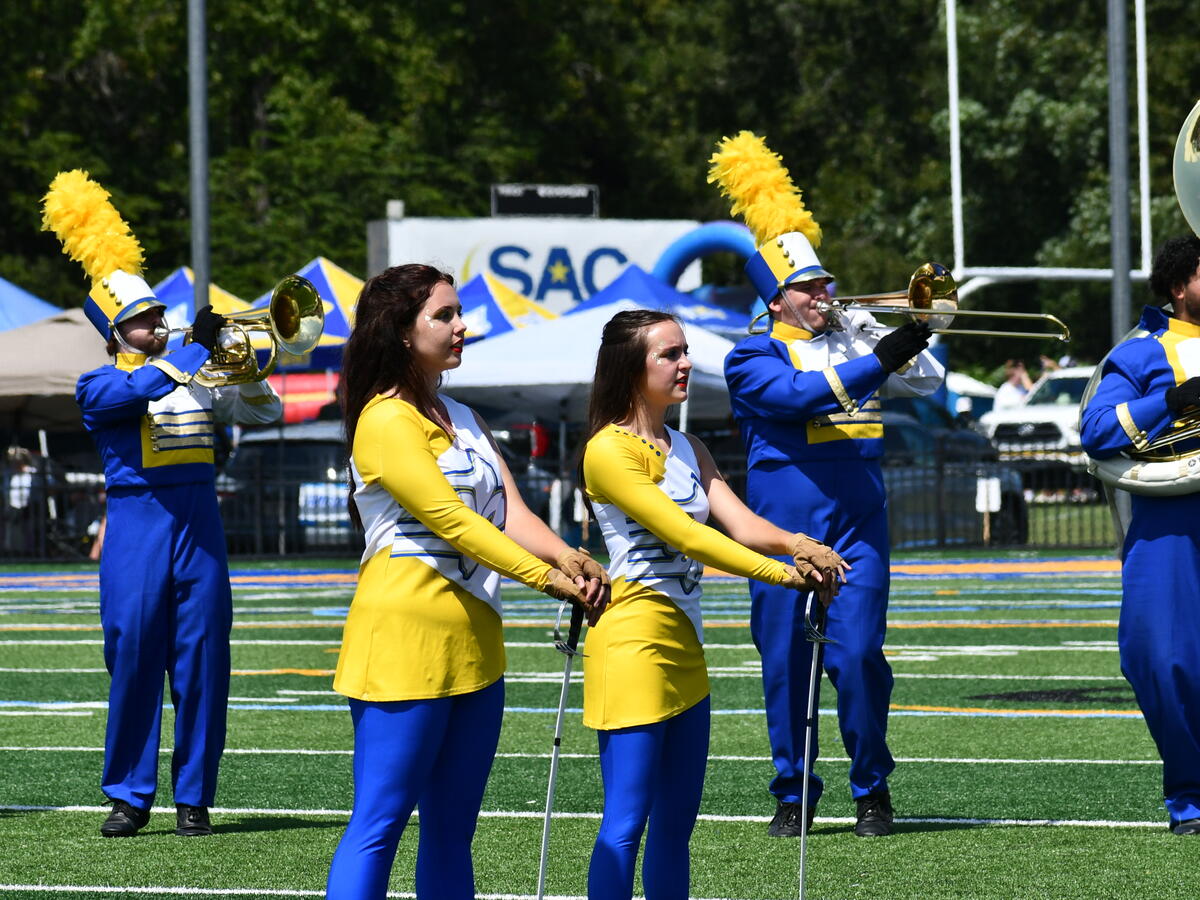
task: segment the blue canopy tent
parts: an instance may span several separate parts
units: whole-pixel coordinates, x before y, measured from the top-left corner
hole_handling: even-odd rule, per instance
[[[31,293],[0,277],[0,331],[23,326],[62,312],[61,308],[40,299]]]
[[[557,318],[556,314],[507,287],[497,277],[484,273],[476,276],[460,287],[458,293],[463,309],[463,318],[468,327],[466,338],[468,343],[487,337],[492,337],[540,322]]]
[[[316,257],[294,273],[310,280],[324,302],[324,331],[317,347],[300,359],[279,359],[278,369],[282,371],[308,371],[330,369],[340,369],[344,345],[349,336],[353,323],[354,308],[364,282],[324,257]],[[271,293],[267,291],[252,304],[257,309],[266,308],[269,304]]]
[[[190,326],[194,313],[194,275],[189,267],[179,267],[153,287],[156,296],[167,308],[164,315],[170,328],[185,328]],[[250,304],[214,284],[209,284],[209,301],[217,313],[224,314],[243,311],[250,308]]]
[[[744,335],[749,318],[745,313],[722,307],[702,303],[690,295],[680,292],[634,264],[630,264],[621,275],[603,289],[570,310],[566,315],[572,315],[623,300],[630,300],[642,307],[661,310],[674,314],[687,323],[696,325],[712,331]]]

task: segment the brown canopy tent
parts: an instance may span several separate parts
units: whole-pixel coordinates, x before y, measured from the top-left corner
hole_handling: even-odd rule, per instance
[[[102,339],[81,309],[71,309],[22,327],[0,332],[0,426],[12,430],[82,431],[81,415],[74,398],[76,382],[81,374],[109,362]]]

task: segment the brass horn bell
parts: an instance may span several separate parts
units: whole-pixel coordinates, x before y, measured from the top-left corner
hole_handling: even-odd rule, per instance
[[[308,352],[316,346],[323,332],[324,308],[319,293],[310,281],[298,275],[288,275],[273,288],[268,308],[228,314],[208,362],[194,376],[195,382],[208,387],[214,387],[259,381],[265,378],[275,369],[279,349],[296,357]],[[250,335],[255,332],[268,334],[271,339],[266,365],[259,366]],[[170,330],[171,334],[183,333],[190,342],[191,328]]]

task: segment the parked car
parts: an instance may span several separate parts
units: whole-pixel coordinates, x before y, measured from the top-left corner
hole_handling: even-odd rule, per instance
[[[352,527],[348,512],[347,456],[340,421],[318,421],[295,425],[275,426],[244,432],[217,483],[227,541],[232,553],[269,553],[361,549],[361,538]]]
[[[883,476],[888,499],[889,525],[892,548],[910,548],[964,544],[1025,544],[1028,538],[1028,513],[1021,474],[1016,468],[998,460],[996,450],[986,438],[970,429],[927,424],[916,417],[885,409]]]
[[[1026,544],[1028,537],[1028,516],[1021,473],[1016,467],[999,461],[996,450],[984,436],[962,423],[940,404],[930,398],[888,398],[883,400],[884,440],[883,475],[888,498],[891,543],[894,548],[916,548],[948,545],[978,545],[984,542],[984,514],[978,509],[994,503],[998,508],[986,514],[989,544]],[[727,481],[739,496],[745,497],[745,451],[736,428],[728,423],[715,423],[690,429],[706,442]]]
[[[1001,459],[1012,460],[1030,459],[1063,463],[1081,467],[1085,464],[1079,436],[1079,408],[1086,387],[1094,371],[1095,366],[1074,366],[1048,372],[1037,381],[1021,405],[1007,409],[993,410],[981,417],[980,425],[985,435],[995,444]]]
[[[321,420],[296,425],[267,427],[244,432],[217,482],[228,545],[233,553],[269,553],[361,549],[362,539],[353,528],[348,513],[347,451],[340,421]],[[543,461],[530,455],[536,446],[536,434],[527,427],[516,426],[493,430],[502,455],[528,505],[538,516],[547,516],[555,474],[539,464]]]

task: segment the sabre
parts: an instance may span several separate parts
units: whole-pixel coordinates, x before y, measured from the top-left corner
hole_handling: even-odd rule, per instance
[[[807,597],[804,618],[805,639],[813,644],[807,704],[804,750],[804,777],[801,802],[802,807],[799,873],[799,900],[805,900],[806,856],[808,829],[808,804],[810,777],[811,749],[816,711],[816,697],[819,684],[821,652],[824,644],[833,642],[822,630],[826,623],[827,608],[819,599],[819,591],[811,591]],[[827,569],[822,573],[826,580],[823,585],[833,586],[833,573]]]
[[[565,655],[564,671],[555,728],[544,820],[536,897],[543,900],[548,859],[553,800],[555,792],[562,733],[572,669],[584,616],[583,606],[573,605],[568,633],[565,641],[561,634],[562,617],[567,604],[563,602],[559,609],[554,631],[554,647]]]

